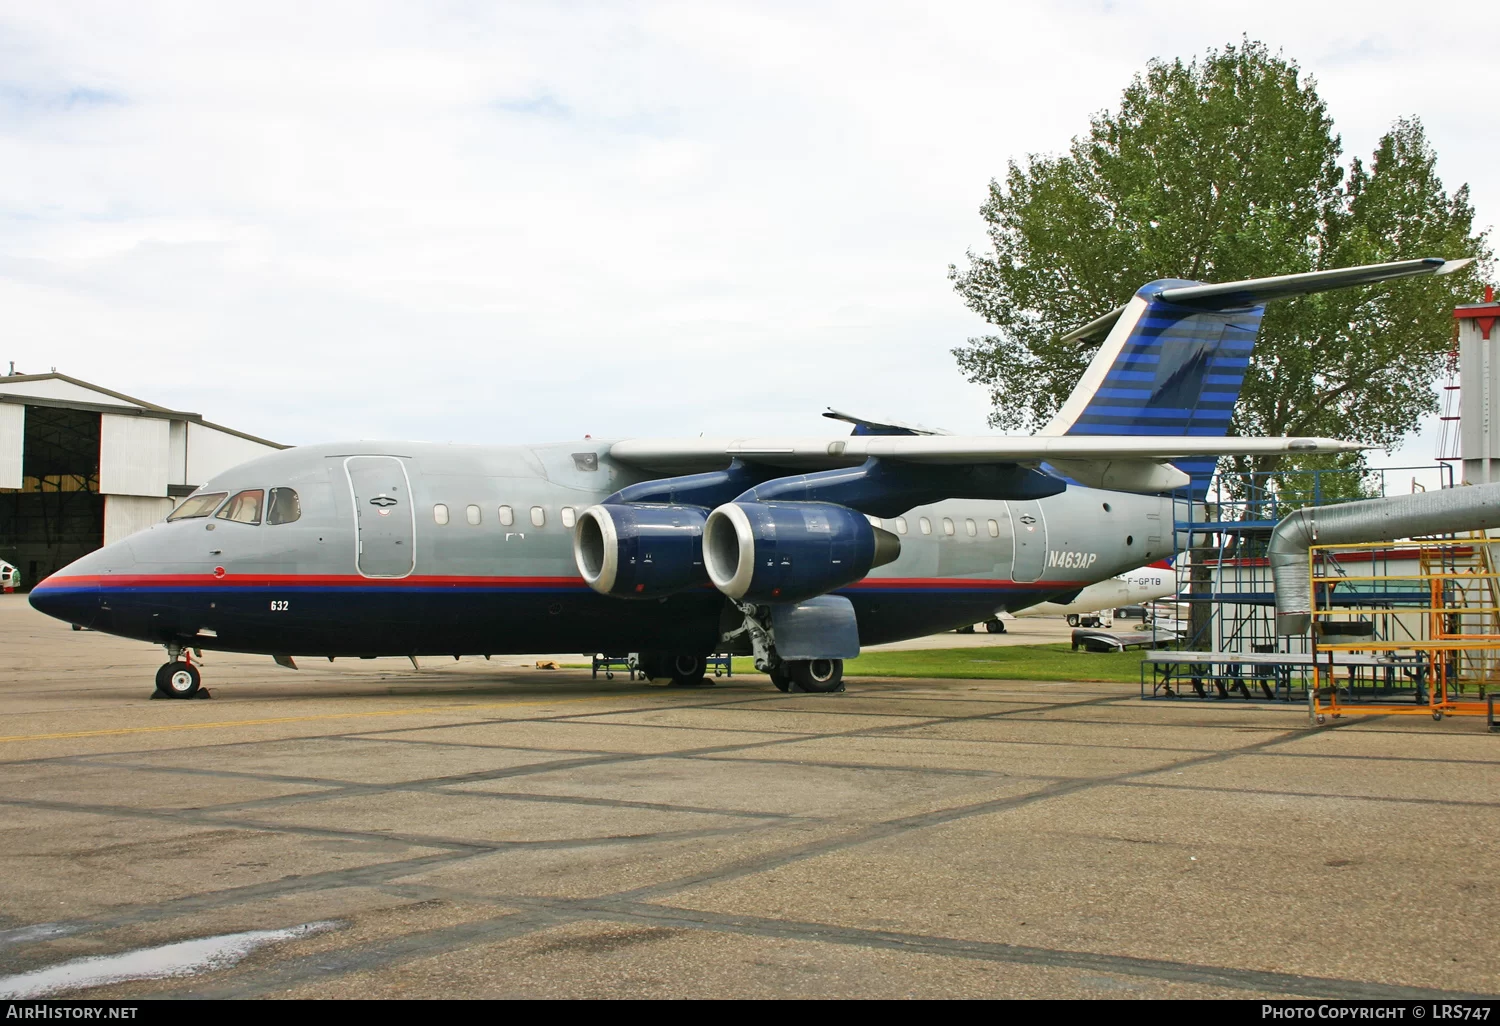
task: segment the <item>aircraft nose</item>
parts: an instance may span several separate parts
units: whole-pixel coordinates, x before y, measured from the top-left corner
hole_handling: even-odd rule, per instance
[[[96,582],[85,582],[53,577],[45,580],[34,587],[29,596],[30,605],[39,611],[60,620],[83,627],[92,627],[99,614],[99,590]]]

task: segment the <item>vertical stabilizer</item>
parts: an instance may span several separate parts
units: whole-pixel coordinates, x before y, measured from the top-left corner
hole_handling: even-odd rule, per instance
[[[1235,310],[1207,310],[1171,303],[1161,298],[1161,292],[1195,283],[1164,279],[1142,287],[1120,314],[1075,390],[1043,433],[1051,435],[1183,435],[1226,436],[1264,312],[1263,304]],[[1174,460],[1174,464],[1193,479],[1189,489],[1194,498],[1204,497],[1218,461],[1211,458]]]

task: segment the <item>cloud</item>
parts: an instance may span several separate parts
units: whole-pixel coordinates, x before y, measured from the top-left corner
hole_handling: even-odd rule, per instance
[[[1484,13],[1463,3],[1416,11],[1393,3],[1324,7],[1275,3],[1237,10],[1171,4],[889,5],[665,2],[587,5],[29,5],[0,19],[0,307],[7,311],[5,358],[31,370],[48,366],[290,443],[375,436],[498,442],[609,435],[826,430],[825,405],[966,431],[984,431],[987,395],[960,378],[948,349],[986,328],[950,292],[945,266],[985,243],[977,208],[1008,158],[1062,149],[1152,56],[1191,56],[1246,34],[1283,48],[1317,77],[1350,153],[1366,153],[1395,116],[1417,113],[1428,123],[1449,188],[1470,180],[1482,223],[1492,223],[1498,175],[1482,133],[1480,99],[1440,85],[1466,73],[1450,41]]]

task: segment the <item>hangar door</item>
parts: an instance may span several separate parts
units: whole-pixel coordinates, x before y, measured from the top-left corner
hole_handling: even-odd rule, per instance
[[[169,420],[137,416],[101,414],[100,421],[99,492],[108,495],[120,495],[166,497],[169,476],[170,424]]]
[[[354,505],[357,536],[357,564],[360,574],[369,577],[405,577],[414,569],[414,505],[405,468],[398,458],[386,456],[355,456],[344,460]]]
[[[19,489],[23,487],[23,459],[25,406],[16,404],[0,403],[0,488]]]

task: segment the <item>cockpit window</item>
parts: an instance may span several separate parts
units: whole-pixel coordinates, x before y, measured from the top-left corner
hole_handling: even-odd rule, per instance
[[[219,504],[227,496],[228,492],[216,492],[192,495],[167,516],[167,521],[174,521],[195,518],[208,517]]]
[[[277,525],[295,522],[300,518],[300,500],[296,490],[286,487],[277,487],[270,490],[266,521],[268,525]]]
[[[247,524],[259,524],[261,520],[261,513],[264,496],[264,491],[260,489],[241,491],[234,496],[215,514],[216,518]]]

